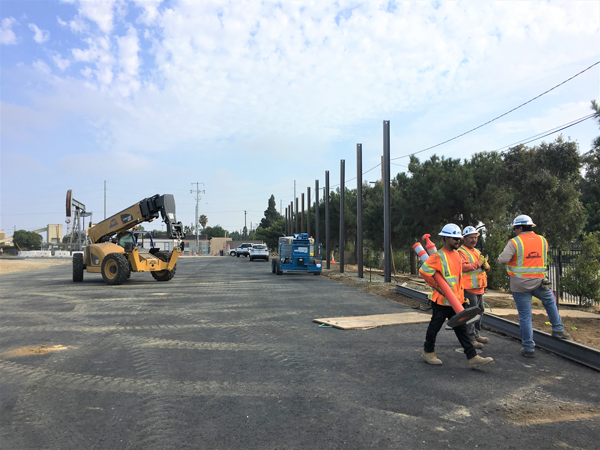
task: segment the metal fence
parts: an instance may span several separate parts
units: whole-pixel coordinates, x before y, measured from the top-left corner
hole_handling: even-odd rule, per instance
[[[593,300],[579,296],[575,296],[561,290],[559,281],[565,270],[569,268],[573,268],[577,257],[582,253],[578,243],[571,243],[568,250],[562,250],[554,248],[548,250],[548,255],[550,262],[548,268],[548,277],[552,285],[552,289],[555,293],[557,299],[560,299],[561,303],[582,305],[583,304],[591,303]]]

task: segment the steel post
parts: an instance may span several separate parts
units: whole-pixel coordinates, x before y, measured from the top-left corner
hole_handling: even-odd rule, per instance
[[[383,121],[383,177],[382,181],[383,185],[384,201],[384,282],[388,283],[391,282],[391,220],[390,216],[391,212],[390,193],[390,121]]]
[[[299,200],[296,196],[295,201],[295,210],[296,214],[295,219],[295,233],[300,233],[299,222],[299,216],[298,212],[299,212],[298,206],[299,202]]]
[[[330,260],[331,262],[330,253],[330,244],[329,209],[329,171],[326,171],[325,174],[325,207],[325,223],[326,245],[326,249],[327,269],[330,269]]]
[[[315,241],[316,243],[320,243],[319,236],[319,231],[320,227],[319,220],[319,194],[320,196],[319,189],[319,181],[315,179]]]
[[[358,143],[357,146],[357,228],[356,247],[356,251],[358,274],[358,278],[363,278],[363,241],[362,218],[362,144]]]
[[[307,186],[307,233],[310,238],[311,234],[311,188]]]
[[[345,225],[344,221],[345,217],[345,203],[344,205],[345,197],[345,160],[341,160],[340,165],[340,207],[339,240],[339,269],[340,273],[344,273],[344,244],[345,238],[344,231]]]
[[[305,198],[304,193],[301,193],[301,233],[305,233],[306,232],[305,225],[305,217],[304,219],[305,213]]]

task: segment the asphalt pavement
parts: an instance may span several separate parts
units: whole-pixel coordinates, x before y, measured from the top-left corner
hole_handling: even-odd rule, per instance
[[[412,312],[416,310],[322,277],[303,274],[273,275],[268,262],[228,257],[180,258],[174,280],[156,283],[149,273],[136,273],[122,286],[106,286],[99,274],[85,274],[83,283],[72,283],[71,265],[0,275],[0,449],[338,449],[597,449],[600,432],[599,373],[541,350],[533,360],[519,356],[520,342],[492,333],[481,355],[494,357],[495,362],[477,370],[470,370],[453,332],[441,330],[436,351],[444,365],[431,367],[420,358],[427,323],[348,331],[318,326],[314,318]]]

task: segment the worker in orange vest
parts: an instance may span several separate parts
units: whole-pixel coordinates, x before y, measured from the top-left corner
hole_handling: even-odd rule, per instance
[[[480,335],[484,306],[483,294],[487,283],[487,276],[486,271],[490,271],[490,267],[485,257],[475,248],[480,234],[474,227],[468,226],[463,231],[463,244],[458,250],[462,264],[462,281],[466,299],[468,299],[471,307],[477,306],[482,312],[478,320],[467,324],[467,331],[472,344],[477,349],[483,349],[484,345],[489,339]]]
[[[435,281],[434,276],[436,271],[440,272],[456,296],[460,300],[464,299],[464,293],[462,285],[462,266],[460,257],[457,250],[460,246],[462,235],[460,228],[454,224],[446,224],[438,235],[444,238],[444,246],[438,252],[433,254],[425,261],[420,269],[420,274],[427,284],[433,288],[430,298],[432,302],[432,317],[427,330],[422,356],[429,364],[438,365],[443,363],[435,354],[435,344],[437,335],[446,319],[451,319],[456,313],[444,295],[442,290]],[[469,338],[465,324],[454,327],[453,329],[466,355],[470,368],[476,368],[492,362],[492,358],[483,358],[478,355]]]
[[[547,271],[547,241],[544,237],[533,232],[532,228],[536,226],[528,215],[519,215],[514,219],[512,226],[516,237],[510,240],[498,258],[498,263],[506,266],[510,281],[510,287],[518,312],[522,343],[521,354],[525,357],[534,358],[535,341],[533,341],[532,310],[531,300],[533,296],[541,300],[552,326],[552,337],[563,340],[571,340],[570,335],[564,329],[552,290],[548,288],[546,275]]]

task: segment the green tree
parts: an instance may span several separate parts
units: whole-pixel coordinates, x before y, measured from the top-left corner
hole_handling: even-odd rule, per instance
[[[224,230],[220,225],[216,225],[213,227],[207,227],[203,230],[205,235],[207,235],[208,239],[212,238],[213,237],[225,237],[226,230]]]
[[[485,230],[482,234],[481,238],[482,244],[482,254],[488,257],[488,261],[490,265],[490,269],[487,273],[488,288],[496,290],[502,289],[509,290],[509,278],[505,267],[497,263],[497,259],[504,249],[512,235],[511,229],[503,223],[493,222],[486,226]]]
[[[281,217],[270,224],[272,225],[268,228],[260,227],[256,230],[256,239],[263,240],[271,250],[276,250],[278,247],[278,243],[279,237],[284,236],[285,220],[283,217]]]
[[[23,250],[40,249],[42,242],[42,236],[34,232],[23,230],[16,230],[13,235],[13,242],[17,245]]]
[[[580,296],[588,299],[596,303],[600,303],[600,232],[594,232],[585,235],[581,244],[582,252],[578,257],[573,268],[566,269],[563,276],[561,276],[561,286],[564,291],[576,296]]]
[[[243,236],[241,232],[239,231],[234,231],[228,234],[228,236],[234,241],[238,241],[243,239]]]
[[[583,159],[584,175],[579,186],[581,193],[581,201],[584,206],[587,217],[587,221],[584,232],[588,232],[600,231],[600,136],[597,136],[592,143],[592,148],[589,152],[585,154]],[[600,126],[600,106],[594,99],[591,107]]]
[[[268,207],[264,213],[264,218],[262,218],[259,226],[265,229],[271,227],[272,222],[278,221],[282,217],[279,213],[276,208],[276,203],[274,195],[271,195],[268,201]]]
[[[203,229],[203,233],[206,228],[207,222],[208,224],[208,219],[206,215],[201,215],[199,219],[199,223],[202,227]]]
[[[564,247],[569,242],[580,235],[585,223],[585,215],[577,186],[580,180],[580,171],[582,159],[577,150],[577,143],[564,140],[559,136],[555,142],[542,144],[536,147],[530,148],[521,145],[512,148],[504,155],[503,170],[503,180],[506,189],[512,191],[513,197],[509,210],[513,217],[519,214],[528,214],[537,225],[536,231],[547,238],[551,246]]]

